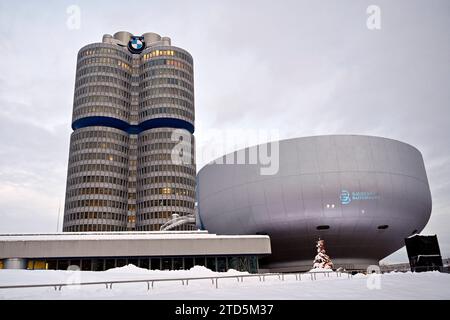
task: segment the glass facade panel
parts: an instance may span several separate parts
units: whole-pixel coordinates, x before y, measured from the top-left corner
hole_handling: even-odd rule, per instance
[[[105,259],[99,258],[69,259],[36,260],[32,259],[28,260],[27,269],[67,270],[69,266],[78,266],[83,271],[101,271],[124,266],[128,264],[132,264],[141,268],[155,270],[188,270],[195,266],[204,266],[213,271],[221,272],[225,272],[230,269],[241,271],[247,271],[251,273],[257,273],[259,266],[257,256],[234,256],[229,257],[219,256],[220,257],[210,256],[207,257],[201,256],[195,257],[153,257],[149,258],[145,257],[122,257]]]
[[[55,260],[47,260],[47,263],[48,269],[52,270],[56,270],[57,266],[57,261]]]
[[[171,270],[172,268],[172,258],[162,258],[162,270]]]
[[[83,259],[81,265],[81,270],[84,271],[91,271],[92,269],[92,260],[90,259]]]
[[[187,270],[191,269],[194,265],[194,259],[190,257],[186,257],[185,259],[184,257],[184,269]]]
[[[57,265],[57,270],[67,270],[67,269],[69,266],[69,260],[58,260]]]
[[[110,268],[115,268],[116,266],[116,260],[114,259],[106,259],[105,264],[105,270],[112,269]]]
[[[70,260],[70,266],[77,267],[80,269],[81,269],[81,260],[79,259],[74,259]]]
[[[217,271],[220,272],[226,272],[227,270],[227,261],[226,257],[218,257],[217,260]]]
[[[104,259],[92,259],[92,270],[95,271],[101,271],[105,270],[105,263]]]
[[[47,269],[47,265],[45,260],[37,260],[33,261],[33,269],[36,270],[43,270]]]
[[[126,265],[127,263],[127,259],[121,258],[123,259],[117,259],[117,262],[116,267],[122,267]]]
[[[139,267],[145,269],[150,269],[150,263],[149,258],[140,258],[139,261]]]
[[[182,270],[183,268],[183,258],[174,258],[173,261],[173,270]]]
[[[206,267],[211,270],[214,271],[216,271],[216,257],[207,257],[207,263]]]
[[[151,270],[161,270],[161,259],[159,258],[151,258]]]
[[[249,257],[248,258],[248,272],[251,273],[257,273],[258,271],[258,261],[257,257],[253,256]]]
[[[138,258],[129,258],[127,264],[131,264],[137,267],[139,263],[139,262]]]

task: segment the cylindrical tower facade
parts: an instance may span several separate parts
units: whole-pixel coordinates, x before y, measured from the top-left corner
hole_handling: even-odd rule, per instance
[[[63,231],[100,231],[157,230],[174,215],[193,215],[195,198],[195,166],[193,60],[190,54],[184,50],[170,45],[170,39],[150,32],[138,37],[126,32],[118,32],[113,36],[105,35],[102,43],[86,45],[78,53],[72,127],[74,131],[71,136]]]
[[[194,126],[194,100],[193,61],[189,53],[179,48],[168,46],[154,46],[143,52],[140,79],[140,96],[139,121],[142,127],[151,129],[142,132],[138,138],[138,170],[137,187],[138,197],[136,226],[138,230],[158,230],[175,213],[181,216],[194,214],[195,192],[195,184],[194,139],[192,134]],[[187,153],[187,157],[180,157],[179,151]],[[191,225],[181,227],[190,229]]]

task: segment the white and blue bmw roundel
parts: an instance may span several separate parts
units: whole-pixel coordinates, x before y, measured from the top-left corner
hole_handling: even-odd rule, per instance
[[[143,46],[143,42],[140,40],[136,38],[135,38],[131,40],[131,46],[136,50],[140,50]]]
[[[144,43],[140,37],[132,37],[129,43],[129,48],[133,53],[137,53],[143,50],[144,48]]]

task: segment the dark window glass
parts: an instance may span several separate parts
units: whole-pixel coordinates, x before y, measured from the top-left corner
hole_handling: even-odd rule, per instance
[[[69,266],[69,260],[58,260],[57,267],[58,270],[67,270],[67,269]]]
[[[128,264],[131,264],[135,266],[138,266],[139,262],[137,258],[131,258],[133,259],[128,259]]]
[[[218,257],[217,260],[217,271],[220,272],[226,272],[227,270],[227,262],[226,257]]]
[[[183,258],[174,258],[173,261],[173,269],[175,270],[179,270],[183,269]]]
[[[92,265],[92,261],[88,259],[83,259],[81,262],[81,270],[84,271],[91,271]]]
[[[187,270],[191,269],[194,265],[194,259],[192,258],[184,258],[184,269]]]
[[[57,266],[56,260],[47,260],[47,268],[50,270],[56,270],[56,264]]]
[[[214,271],[216,271],[216,258],[214,257],[207,257],[207,265],[206,267],[211,270]]]
[[[105,270],[104,259],[93,259],[92,262],[92,270],[95,271],[101,271]]]
[[[147,258],[140,258],[139,261],[139,267],[145,269],[149,269],[150,267],[149,259]]]
[[[205,262],[205,257],[195,257],[195,262],[194,260],[195,265],[201,266],[205,266],[206,265]]]
[[[160,270],[161,268],[161,259],[159,258],[151,258],[151,270]]]
[[[162,270],[172,270],[172,259],[170,258],[162,258]]]
[[[115,259],[106,259],[105,264],[105,270],[112,269],[110,268],[114,268],[116,267],[116,263]]]

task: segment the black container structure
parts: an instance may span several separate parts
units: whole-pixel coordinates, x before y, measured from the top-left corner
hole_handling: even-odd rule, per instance
[[[417,234],[412,236],[405,239],[406,247],[411,269],[411,271],[415,272],[434,271],[443,271],[443,266],[442,259],[438,242],[437,235],[419,235]]]

